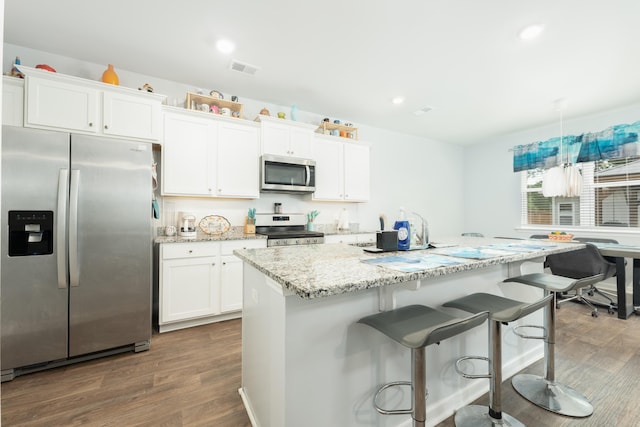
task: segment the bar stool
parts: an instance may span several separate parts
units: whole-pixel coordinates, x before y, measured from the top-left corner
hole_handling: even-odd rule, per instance
[[[379,413],[386,415],[411,414],[414,427],[424,427],[426,420],[426,367],[425,350],[427,346],[447,339],[482,324],[488,317],[488,312],[483,312],[464,318],[458,318],[427,306],[419,305],[412,305],[364,317],[358,321],[379,331],[400,344],[411,349],[411,363],[412,381],[399,381],[386,384],[379,388],[374,398],[374,406]],[[402,385],[410,385],[412,389],[412,407],[408,409],[390,410],[381,408],[378,403],[378,396],[387,388]]]
[[[522,423],[509,414],[502,412],[501,392],[502,376],[502,349],[501,324],[517,320],[552,303],[552,296],[548,296],[531,303],[527,303],[495,295],[484,293],[476,293],[447,302],[443,306],[450,307],[473,313],[489,311],[490,324],[488,342],[489,353],[488,357],[466,356],[459,359],[456,363],[456,369],[464,378],[486,378],[490,379],[489,396],[489,406],[471,405],[466,406],[457,411],[454,420],[457,427],[509,426],[514,427],[525,427]],[[485,375],[472,375],[462,372],[459,365],[463,360],[478,359],[487,361],[489,365],[489,373]]]
[[[555,381],[555,359],[554,355],[557,299],[557,294],[576,290],[590,286],[603,280],[605,275],[599,274],[581,279],[575,279],[543,273],[533,273],[506,279],[504,282],[516,282],[544,289],[545,295],[553,297],[553,304],[547,308],[545,313],[544,328],[547,333],[544,349],[545,367],[545,376],[526,374],[515,375],[512,379],[512,385],[519,394],[536,405],[555,413],[573,417],[587,417],[593,413],[593,407],[585,396],[568,386]]]

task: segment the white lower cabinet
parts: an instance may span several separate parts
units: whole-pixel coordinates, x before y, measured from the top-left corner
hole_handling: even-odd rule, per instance
[[[257,239],[253,240],[237,240],[216,242],[170,243],[160,244],[159,319],[159,331],[163,332],[240,317],[242,306],[242,283],[243,275],[242,261],[233,254],[233,250],[243,248],[257,248],[266,247],[266,240]]]

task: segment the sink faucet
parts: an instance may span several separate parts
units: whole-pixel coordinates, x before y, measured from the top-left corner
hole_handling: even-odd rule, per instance
[[[429,246],[429,240],[428,225],[426,220],[419,214],[415,212],[411,213],[416,216],[420,219],[421,223],[421,227],[417,227],[417,231],[421,229],[421,232],[416,231],[416,241],[417,247],[414,249],[427,249]]]

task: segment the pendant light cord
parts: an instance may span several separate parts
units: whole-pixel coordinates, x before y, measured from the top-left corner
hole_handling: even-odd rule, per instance
[[[562,166],[563,156],[563,110],[564,109],[560,108],[560,156],[561,164]],[[567,165],[569,162],[569,156],[567,151]]]

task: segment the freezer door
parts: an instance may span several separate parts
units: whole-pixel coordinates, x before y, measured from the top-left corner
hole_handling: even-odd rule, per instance
[[[71,171],[69,221],[69,272],[70,276],[69,355],[74,356],[151,340],[151,271],[152,267],[151,206],[152,187],[151,174],[151,144],[86,136],[72,135],[71,150]]]
[[[1,264],[1,369],[6,370],[66,358],[67,354],[68,288],[67,284],[65,227],[66,223],[65,211],[67,202],[69,157],[70,134],[4,126],[2,130],[2,204],[1,221],[2,225]],[[32,254],[28,251],[9,256],[9,214],[12,210],[14,233],[16,223],[32,231],[43,225],[41,219],[53,217],[53,226],[49,232],[53,238],[53,254],[48,249],[45,254]],[[25,211],[38,211],[30,222]],[[20,215],[19,221],[14,220]]]

